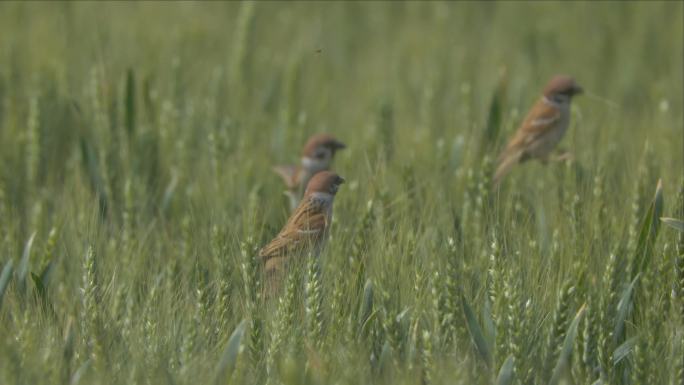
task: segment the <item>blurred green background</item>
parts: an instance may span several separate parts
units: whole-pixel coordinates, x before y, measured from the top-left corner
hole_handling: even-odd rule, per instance
[[[684,50],[682,2],[4,2],[0,3],[0,263],[12,267],[0,311],[0,383],[107,383],[266,382],[266,367],[273,381],[339,383],[490,383],[509,354],[516,357],[516,382],[545,384],[551,374],[538,363],[560,357],[550,341],[561,341],[576,309],[588,302],[600,347],[613,324],[599,316],[631,282],[639,229],[659,178],[663,178],[664,215],[675,216],[684,160],[682,124]],[[330,244],[320,263],[322,330],[305,327],[307,295],[297,295],[290,318],[251,297],[257,284],[249,279],[254,252],[277,232],[288,215],[282,184],[270,168],[275,164],[296,162],[309,134],[330,131],[349,146],[338,155],[333,167],[349,181],[339,192]],[[679,357],[682,329],[669,296],[678,273],[672,264],[677,237],[667,228],[654,247],[651,269],[640,273],[652,279],[638,300],[663,307],[635,308],[627,334],[599,358],[583,362],[579,350],[591,351],[591,334],[579,342],[571,374],[588,384],[601,376],[611,383],[638,383],[641,373],[661,384],[680,368],[675,358],[661,374],[662,356]],[[488,189],[494,159],[548,79],[556,73],[572,74],[589,93],[574,100],[571,127],[560,146],[574,154],[576,162],[544,166],[535,161],[515,169],[496,194]],[[467,298],[482,324],[511,317],[506,334],[484,334],[491,347],[492,369],[481,363],[471,330],[466,331],[460,296]],[[230,376],[217,368],[229,335],[242,319],[250,319],[249,341]],[[374,286],[374,315],[361,339],[354,328],[366,280]],[[609,365],[614,348],[645,330],[653,334],[626,347],[629,364]],[[288,330],[278,351],[273,330]],[[307,368],[307,379],[287,376],[303,368]],[[458,272],[458,285],[450,284],[447,271]],[[603,272],[612,262],[619,267],[614,275]],[[558,292],[574,294],[557,304]],[[529,310],[509,311],[529,301]],[[553,318],[566,305],[566,317]],[[502,296],[487,295],[498,287]]]

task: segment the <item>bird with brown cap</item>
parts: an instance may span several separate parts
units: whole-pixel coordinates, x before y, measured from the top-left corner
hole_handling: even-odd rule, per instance
[[[259,257],[263,263],[266,293],[272,293],[277,290],[288,265],[293,261],[300,260],[308,256],[317,257],[325,243],[332,219],[334,198],[340,185],[344,183],[344,179],[334,172],[328,171],[321,171],[314,175],[309,181],[303,198],[278,235],[260,250]]]
[[[514,165],[535,158],[547,163],[552,151],[563,137],[569,125],[570,119],[570,106],[572,98],[576,95],[582,93],[582,89],[572,77],[565,75],[556,75],[546,85],[541,96],[528,113],[520,126],[498,158],[498,166],[493,178],[495,187],[505,175],[511,170]]]
[[[319,133],[310,137],[303,148],[299,165],[286,165],[276,166],[273,168],[276,173],[281,176],[286,185],[287,189],[285,193],[290,200],[290,209],[294,210],[297,206],[306,186],[313,175],[320,171],[329,170],[331,166],[335,153],[339,150],[346,148],[346,145],[331,135],[326,133]]]

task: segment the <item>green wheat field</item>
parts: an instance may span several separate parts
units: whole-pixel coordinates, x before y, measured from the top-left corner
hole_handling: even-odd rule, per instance
[[[0,384],[29,384],[684,384],[684,236],[659,218],[684,218],[683,65],[684,4],[680,2],[481,2],[348,2],[112,3],[1,2],[0,7]],[[337,155],[332,168],[347,180],[337,195],[330,238],[321,257],[292,270],[279,297],[263,300],[257,251],[281,229],[289,214],[283,183],[271,169],[272,165],[297,162],[305,140],[315,132],[331,132],[349,146]],[[571,126],[559,147],[574,153],[574,161],[522,164],[506,177],[498,190],[490,188],[496,157],[553,74],[571,73],[587,92],[573,100]]]

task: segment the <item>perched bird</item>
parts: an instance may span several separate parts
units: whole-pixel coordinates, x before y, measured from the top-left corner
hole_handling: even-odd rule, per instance
[[[331,171],[320,171],[310,179],[302,200],[277,236],[259,251],[259,257],[263,263],[266,288],[267,293],[272,292],[277,289],[287,267],[293,261],[301,260],[309,255],[317,257],[326,240],[332,218],[333,201],[339,187],[344,182],[343,178]]]
[[[312,176],[318,172],[329,169],[336,151],[346,148],[346,145],[329,134],[324,133],[316,134],[309,138],[303,149],[300,166],[291,165],[274,167],[274,171],[280,175],[284,181],[287,187],[286,195],[290,198],[291,211],[296,208],[304,190]]]
[[[556,75],[548,82],[543,91],[543,95],[534,105],[499,157],[498,166],[493,179],[495,186],[509,172],[514,165],[535,158],[539,159],[543,162],[547,162],[551,152],[562,138],[569,125],[570,117],[570,104],[573,96],[582,93],[583,89],[578,85],[572,77],[565,75]]]

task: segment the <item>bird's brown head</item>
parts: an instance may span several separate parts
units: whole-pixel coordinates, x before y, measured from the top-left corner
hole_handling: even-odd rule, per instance
[[[305,195],[309,195],[315,193],[324,193],[328,194],[335,195],[340,185],[346,181],[337,174],[333,172],[329,171],[320,171],[313,176],[310,180],[305,191]]]
[[[334,155],[336,151],[346,148],[346,145],[331,135],[326,133],[312,135],[306,143],[302,152],[302,156],[321,161],[328,160]]]
[[[575,95],[582,93],[583,91],[582,87],[577,83],[573,77],[566,75],[556,75],[548,82],[543,91],[544,96],[550,99],[554,99],[558,96],[569,98]]]

